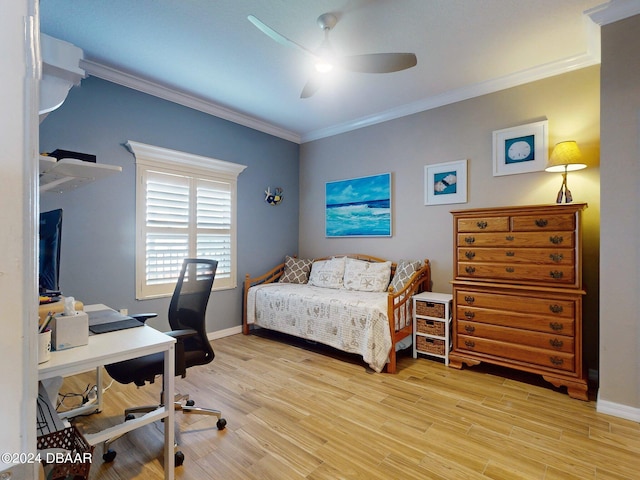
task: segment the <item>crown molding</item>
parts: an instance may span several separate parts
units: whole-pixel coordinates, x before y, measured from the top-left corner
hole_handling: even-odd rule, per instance
[[[550,77],[598,64],[600,60],[599,42],[592,42],[598,45],[597,51],[591,52],[529,69],[513,74],[453,90],[376,114],[364,117],[337,125],[307,133],[302,135],[302,143],[324,138],[395,119],[473,98]]]
[[[640,10],[640,0],[613,0],[607,4],[585,12],[585,26],[588,39],[588,51],[582,54],[528,69],[498,78],[446,92],[375,114],[354,119],[343,123],[301,134],[293,132],[211,102],[126,73],[90,60],[81,60],[81,66],[87,74],[173,102],[298,144],[316,140],[336,135],[476,97],[484,95],[595,65],[600,63],[600,22],[605,16],[605,10],[611,13],[615,12],[615,17],[632,12],[631,5],[636,6]]]
[[[243,126],[299,144],[301,140],[300,135],[247,115],[232,110],[217,104],[135,76],[115,69],[92,60],[86,59],[80,61],[80,66],[85,70],[86,74],[151,95],[236,123]]]
[[[591,18],[593,22],[600,26],[606,25],[635,15],[640,14],[640,0],[610,0],[609,2],[595,7],[586,11],[585,14]]]

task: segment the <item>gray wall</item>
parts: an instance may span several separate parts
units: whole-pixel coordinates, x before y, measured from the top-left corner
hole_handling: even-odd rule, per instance
[[[134,285],[135,267],[135,158],[121,145],[130,140],[241,164],[248,166],[238,179],[238,289],[213,292],[207,318],[208,331],[215,331],[241,325],[242,284],[245,273],[259,273],[283,260],[283,255],[298,252],[298,145],[173,103],[95,78],[82,80],[81,86],[73,88],[64,104],[45,119],[40,125],[40,149],[43,153],[57,148],[97,155],[98,163],[123,166],[121,173],[64,193],[42,193],[41,211],[59,207],[64,209],[61,272],[61,286],[64,293],[88,304],[103,303],[115,308],[128,308],[131,313],[154,311],[161,315],[150,324],[162,329],[168,328],[166,317],[169,298],[136,302]],[[278,207],[264,203],[264,191],[268,186],[284,188],[285,199]]]
[[[602,170],[601,174],[602,196],[602,236],[601,265],[600,386],[598,407],[605,402],[625,405],[635,408],[635,414],[629,410],[630,417],[640,420],[640,291],[640,152],[640,40],[640,16],[636,16],[602,27]]]
[[[432,264],[433,291],[451,292],[453,246],[451,210],[481,207],[554,203],[562,175],[540,172],[496,177],[492,175],[492,134],[494,130],[520,125],[547,118],[549,123],[549,147],[562,140],[575,139],[578,143],[590,168],[569,174],[569,185],[575,201],[590,204],[584,214],[584,284],[588,293],[584,302],[585,354],[589,369],[598,369],[598,323],[599,187],[599,67],[591,67],[380,124],[302,145],[300,161],[300,188],[304,193],[300,200],[300,255],[314,257],[340,253],[366,253],[397,261],[402,258],[429,258]],[[393,236],[389,238],[324,238],[324,190],[326,181],[357,177],[391,171],[393,175]],[[468,159],[468,204],[424,206],[424,165]]]

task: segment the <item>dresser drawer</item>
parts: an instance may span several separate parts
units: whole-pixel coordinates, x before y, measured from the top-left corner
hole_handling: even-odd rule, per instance
[[[575,332],[573,319],[563,318],[554,318],[548,316],[487,309],[481,308],[458,306],[456,312],[456,318],[458,322],[463,320],[508,327],[567,336],[572,336]]]
[[[511,361],[523,362],[537,365],[551,369],[564,371],[575,372],[574,354],[559,352],[554,352],[543,349],[535,348],[524,345],[520,345],[488,339],[479,338],[462,335],[457,335],[456,347],[459,349],[502,358]]]
[[[457,230],[460,232],[504,232],[509,231],[510,225],[509,218],[508,216],[496,217],[487,216],[489,217],[459,218],[457,221]]]
[[[471,263],[467,262],[458,262],[458,267],[457,276],[479,279],[487,278],[512,282],[522,281],[523,282],[547,282],[551,284],[573,284],[575,281],[575,270],[573,265],[554,265],[550,266],[542,265],[520,264]]]
[[[576,219],[574,214],[568,213],[569,214],[541,215],[532,215],[514,216],[511,220],[511,230],[515,232],[518,231],[537,231],[544,230],[573,231],[576,226]]]
[[[458,248],[457,253],[459,261],[474,262],[523,263],[527,263],[545,265],[574,265],[574,249],[528,248],[486,248]]]
[[[520,247],[533,248],[538,247],[545,248],[554,247],[571,248],[575,247],[574,232],[558,231],[551,231],[549,232],[516,232],[494,233],[459,233],[457,237],[457,246],[478,247],[504,247],[511,248]]]
[[[539,298],[534,296],[514,295],[507,295],[498,293],[477,291],[464,289],[456,289],[455,296],[456,306],[464,306],[504,310],[515,312],[524,312],[532,314],[546,315],[553,319],[573,319],[576,312],[576,301],[571,299]]]
[[[555,351],[570,353],[574,353],[574,339],[570,337],[559,335],[534,332],[512,328],[460,320],[457,323],[457,334],[490,339],[504,342],[520,344]]]

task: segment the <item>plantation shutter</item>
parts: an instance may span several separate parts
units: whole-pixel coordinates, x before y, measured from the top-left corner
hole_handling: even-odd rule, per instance
[[[231,196],[230,185],[226,183],[210,181],[200,179],[197,183],[197,228],[196,247],[197,257],[209,258],[219,261],[216,273],[216,280],[231,279]]]
[[[210,159],[218,166],[232,166],[232,176],[227,170],[202,169],[202,157],[197,157],[198,165],[194,165],[191,155],[128,142],[136,154],[138,183],[137,198],[136,298],[141,299],[172,295],[184,258],[207,258],[219,261],[213,289],[236,287],[235,256],[235,205],[236,175],[246,167]],[[189,156],[190,162],[166,162],[166,157],[149,163],[140,150],[148,154],[143,147],[153,149],[153,153],[167,152]]]

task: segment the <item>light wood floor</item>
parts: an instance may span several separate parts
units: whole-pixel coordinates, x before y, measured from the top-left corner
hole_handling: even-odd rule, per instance
[[[186,457],[184,466],[176,468],[176,478],[193,480],[384,479],[546,479],[640,479],[640,424],[596,413],[595,402],[578,401],[532,377],[524,380],[504,377],[511,372],[478,368],[457,370],[446,367],[441,363],[424,358],[415,360],[406,354],[400,355],[398,375],[375,374],[355,357],[289,339],[285,342],[268,335],[237,335],[213,341],[216,357],[212,364],[188,370],[187,379],[176,378],[177,390],[190,393],[196,404],[221,409],[228,422],[227,430],[217,431],[214,418],[177,414],[180,446]],[[162,479],[162,423],[135,430],[112,445],[118,453],[114,463],[102,463],[102,446],[96,448],[90,479]],[[160,389],[159,382],[141,389],[114,383],[105,395],[107,407],[102,413],[79,419],[76,423],[89,432],[95,423],[103,425],[121,422],[123,406],[153,403]],[[92,374],[68,378],[61,391],[78,391],[94,380]]]

